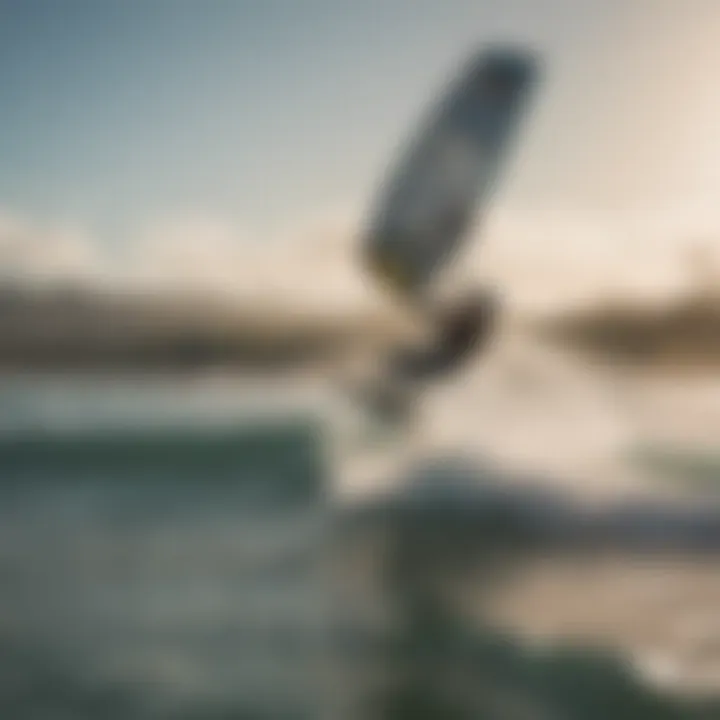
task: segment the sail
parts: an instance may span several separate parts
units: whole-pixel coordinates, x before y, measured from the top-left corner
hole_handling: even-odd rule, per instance
[[[365,263],[374,277],[394,291],[411,299],[423,295],[434,279],[461,247],[479,211],[486,206],[497,183],[509,143],[538,74],[535,57],[519,51],[491,50],[474,57],[411,144],[381,190],[380,197],[364,237],[362,248]]]

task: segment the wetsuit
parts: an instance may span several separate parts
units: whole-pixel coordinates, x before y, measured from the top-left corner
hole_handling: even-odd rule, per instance
[[[487,294],[473,296],[445,312],[435,321],[438,326],[437,335],[430,346],[418,349],[404,350],[391,359],[389,365],[389,374],[399,380],[415,382],[433,379],[451,372],[456,369],[475,352],[480,350],[491,336],[497,312],[495,299]]]
[[[364,403],[371,408],[377,417],[393,423],[407,421],[416,398],[425,385],[458,369],[487,343],[492,333],[497,314],[497,306],[494,298],[487,294],[473,296],[436,317],[437,335],[433,343],[429,346],[401,351],[390,358],[380,383],[363,389],[360,395]]]

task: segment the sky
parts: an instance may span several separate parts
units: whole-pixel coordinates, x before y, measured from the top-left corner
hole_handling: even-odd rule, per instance
[[[495,203],[504,221],[487,263],[514,267],[521,284],[543,256],[583,258],[588,248],[617,265],[623,252],[641,257],[666,240],[638,238],[720,231],[716,195],[720,190],[720,104],[711,67],[720,67],[720,4],[709,0],[349,0],[0,0],[0,268],[94,268],[102,255],[107,273],[119,258],[129,255],[153,277],[170,268],[187,276],[213,265],[229,284],[254,262],[248,259],[284,240],[286,246],[312,244],[315,261],[331,252],[336,233],[351,234],[399,146],[467,54],[490,42],[523,42],[542,53],[546,76]]]

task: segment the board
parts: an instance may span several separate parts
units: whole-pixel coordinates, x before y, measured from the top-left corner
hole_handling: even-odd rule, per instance
[[[495,49],[483,52],[473,57],[406,150],[382,187],[361,244],[363,260],[372,277],[394,293],[411,300],[418,300],[461,247],[480,208],[487,204],[497,180],[509,143],[538,75],[538,66],[534,56],[519,51]]]

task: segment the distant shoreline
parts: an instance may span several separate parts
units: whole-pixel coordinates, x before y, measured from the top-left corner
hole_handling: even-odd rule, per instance
[[[97,292],[64,289],[39,292],[0,286],[0,376],[23,374],[106,374],[195,376],[199,373],[258,375],[268,376],[319,369],[365,352],[382,351],[407,335],[408,327],[390,312],[321,317],[291,307],[266,310],[239,307],[207,299],[183,297],[111,296]],[[520,323],[529,335],[565,351],[623,369],[668,376],[711,375],[720,371],[720,294],[696,292],[663,304],[644,305],[616,299],[580,310],[559,312],[545,318],[530,318]]]
[[[300,307],[265,309],[237,306],[208,298],[111,295],[89,290],[59,289],[40,291],[0,286],[0,373],[36,372],[189,373],[220,368],[227,372],[262,373],[283,372],[317,366],[357,352],[364,348],[382,347],[392,341],[400,331],[394,319],[368,312],[345,317],[333,316],[332,308],[323,316],[305,311]]]
[[[711,375],[720,372],[720,295],[703,292],[692,292],[674,301],[647,305],[617,300],[599,304],[581,311],[559,314],[534,323],[533,334],[557,346],[581,355],[628,369],[663,375],[684,376],[691,374]]]

